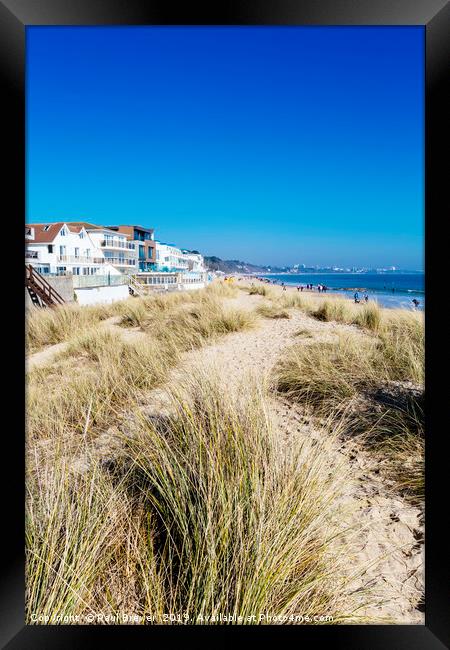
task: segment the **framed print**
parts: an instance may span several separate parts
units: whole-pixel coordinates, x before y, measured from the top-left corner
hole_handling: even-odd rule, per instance
[[[443,648],[450,642],[448,619],[448,553],[444,530],[446,473],[439,416],[445,403],[444,384],[437,378],[446,336],[442,313],[445,256],[433,253],[444,196],[447,110],[449,8],[446,2],[292,2],[218,5],[203,12],[158,3],[1,0],[1,57],[4,86],[7,220],[11,265],[5,266],[5,322],[11,322],[7,348],[24,354],[24,371],[15,354],[7,369],[7,464],[4,572],[2,584],[2,644],[8,648],[80,647],[107,633],[141,641],[216,635],[290,634],[301,643],[328,642],[348,648]],[[25,304],[19,284],[23,225],[25,229]]]

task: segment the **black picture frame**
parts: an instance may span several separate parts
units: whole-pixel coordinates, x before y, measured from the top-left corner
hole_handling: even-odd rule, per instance
[[[24,305],[22,289],[18,287],[23,271],[23,226],[25,211],[25,28],[35,25],[424,25],[426,40],[425,212],[426,218],[426,330],[427,334],[426,363],[426,591],[425,626],[394,625],[263,627],[239,627],[201,628],[200,634],[210,641],[219,635],[226,643],[238,636],[265,640],[268,634],[276,633],[276,641],[289,632],[292,641],[302,644],[327,643],[353,649],[432,650],[450,646],[449,550],[446,531],[447,457],[442,448],[446,430],[439,425],[439,415],[446,403],[446,386],[438,377],[442,354],[434,350],[430,341],[445,341],[445,325],[435,312],[439,299],[439,278],[444,278],[445,269],[432,249],[432,236],[439,239],[439,223],[448,184],[445,161],[449,151],[445,133],[449,114],[447,101],[450,40],[450,6],[446,0],[290,0],[211,3],[201,10],[190,2],[177,7],[170,2],[135,0],[0,0],[0,66],[3,85],[2,102],[4,113],[2,147],[6,169],[2,191],[3,203],[9,206],[3,215],[10,257],[4,279],[4,301],[8,303],[7,331],[3,345],[13,352],[12,362],[3,366],[8,378],[4,401],[12,415],[11,424],[3,426],[4,444],[8,449],[2,476],[6,481],[3,491],[3,569],[0,595],[1,645],[12,650],[31,648],[74,648],[98,646],[108,632],[116,641],[125,634],[128,648],[143,641],[168,641],[175,634],[182,643],[191,643],[195,628],[178,627],[152,628],[129,626],[109,628],[105,626],[24,626],[24,427],[21,415],[24,411]]]

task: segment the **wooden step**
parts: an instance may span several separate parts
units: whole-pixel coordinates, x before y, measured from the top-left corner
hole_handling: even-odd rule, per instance
[[[25,265],[25,285],[29,292],[33,304],[41,306],[52,306],[65,304],[65,302],[61,295],[55,290],[45,278],[30,265]]]

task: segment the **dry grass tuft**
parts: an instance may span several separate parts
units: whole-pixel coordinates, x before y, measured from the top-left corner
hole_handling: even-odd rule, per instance
[[[291,314],[287,310],[279,307],[278,306],[265,303],[258,306],[256,311],[259,315],[265,318],[274,319],[291,319]]]
[[[259,285],[254,285],[243,287],[248,291],[249,295],[260,295],[269,298],[275,297],[276,294],[274,293],[272,288],[264,285],[258,284]]]

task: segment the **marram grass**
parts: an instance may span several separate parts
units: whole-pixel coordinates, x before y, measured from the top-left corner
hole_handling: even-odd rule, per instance
[[[174,623],[207,624],[219,613],[244,617],[244,624],[266,623],[265,616],[286,616],[300,614],[332,616],[334,624],[356,620],[357,605],[332,541],[344,534],[339,526],[345,472],[330,472],[328,457],[330,439],[314,445],[295,439],[283,445],[267,414],[265,395],[256,387],[247,387],[245,396],[225,396],[214,376],[208,373],[192,379],[182,394],[172,393],[172,415],[150,420],[137,411],[134,427],[123,435],[124,451],[112,470],[102,468],[81,444],[77,451],[86,464],[77,470],[62,448],[50,467],[40,458],[29,457],[27,485],[27,623],[49,623],[57,621],[33,620],[33,615],[56,616],[116,615],[124,610],[160,623],[167,612],[180,616]]]

